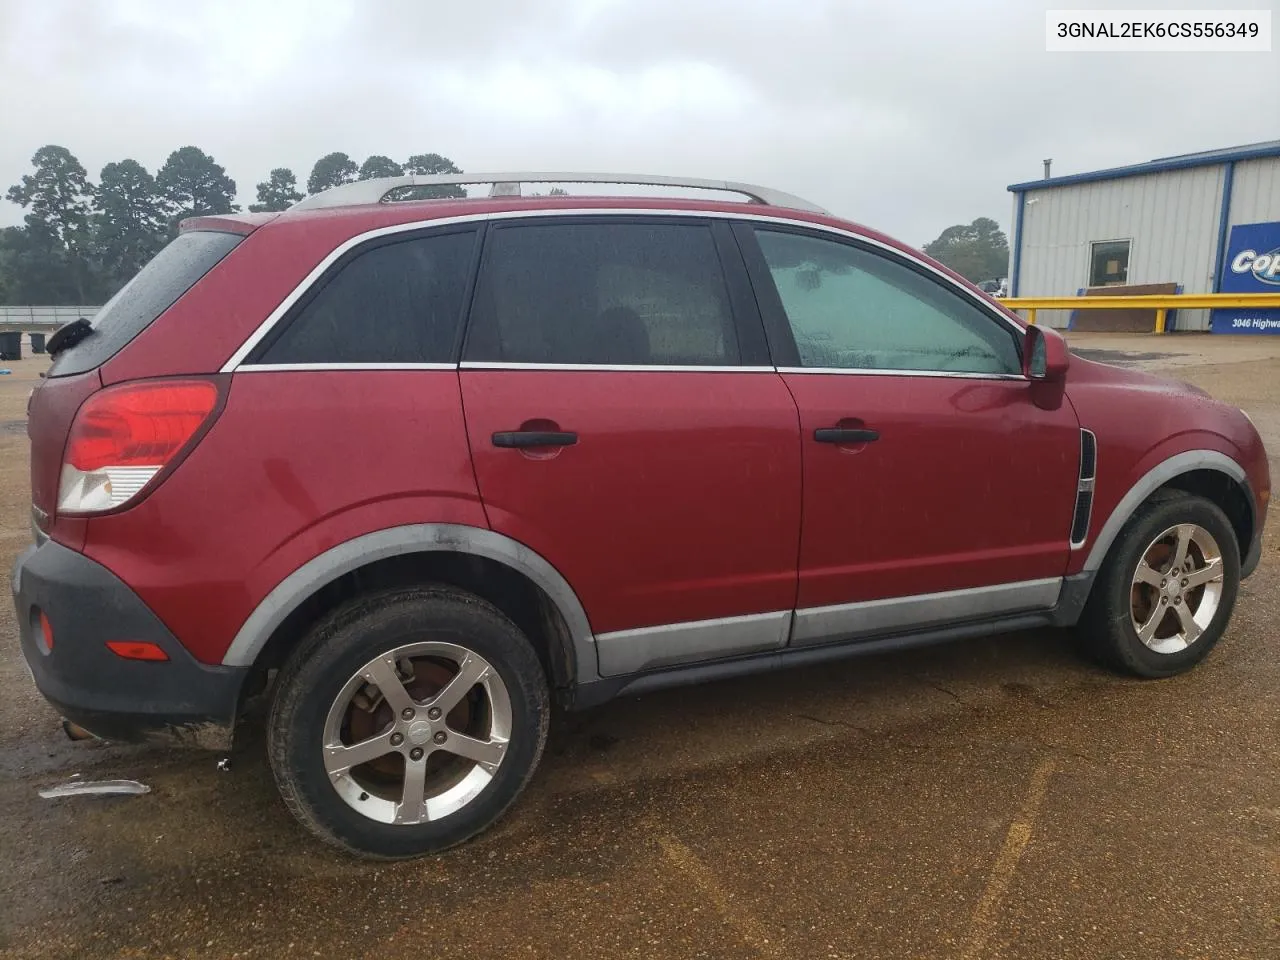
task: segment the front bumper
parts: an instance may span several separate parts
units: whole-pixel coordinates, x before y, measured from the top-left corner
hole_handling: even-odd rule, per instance
[[[51,540],[23,551],[17,560],[11,579],[22,651],[41,694],[67,718],[102,738],[129,741],[163,739],[211,749],[229,748],[240,695],[247,668],[207,666],[195,660],[133,591],[102,565]],[[162,647],[169,659],[159,663],[120,658],[104,645],[111,640],[148,641]],[[52,626],[53,650],[46,649],[39,620],[42,611]]]

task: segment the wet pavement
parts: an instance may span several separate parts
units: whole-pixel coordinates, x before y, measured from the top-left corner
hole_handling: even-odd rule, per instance
[[[1159,363],[1173,358],[1169,354],[1158,352],[1143,352],[1113,349],[1106,349],[1074,347],[1071,352],[1086,359],[1122,367],[1139,367],[1145,364]]]
[[[11,610],[0,609],[0,815],[4,869],[0,874],[0,957],[582,957],[1280,958],[1280,537],[1274,510],[1263,565],[1243,587],[1231,629],[1211,658],[1188,675],[1157,683],[1123,679],[1078,660],[1064,631],[1014,634],[627,699],[585,714],[556,716],[544,762],[526,794],[497,829],[435,859],[390,865],[358,863],[320,846],[296,827],[275,794],[252,717],[226,774],[215,770],[216,755],[65,741],[21,666]],[[1178,337],[1176,374],[1246,407],[1280,454],[1280,361],[1205,338]],[[0,433],[0,570],[26,541],[25,437]],[[142,780],[153,790],[141,797],[40,799],[35,791],[75,775]],[[0,421],[19,418],[28,383],[0,384]],[[1159,353],[1164,344],[1147,339],[1126,353]]]

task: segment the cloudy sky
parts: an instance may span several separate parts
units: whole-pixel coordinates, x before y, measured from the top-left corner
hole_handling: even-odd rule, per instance
[[[0,188],[19,180],[37,147],[50,142],[70,147],[94,177],[105,163],[132,156],[154,171],[173,148],[194,143],[213,155],[236,181],[244,204],[272,166],[290,166],[303,182],[318,156],[339,149],[359,161],[370,154],[444,153],[466,170],[619,170],[748,180],[801,194],[836,212],[920,245],[949,224],[987,215],[1009,228],[1008,183],[1039,177],[1043,158],[1052,156],[1058,174],[1280,137],[1280,54],[1046,54],[1044,14],[1048,7],[1107,7],[1107,1],[965,0],[547,0],[466,0],[268,0],[183,3],[142,0],[0,0]],[[1277,0],[1229,0],[1220,7],[1273,9]],[[1153,7],[1213,7],[1215,0],[1162,0]],[[0,224],[20,222],[21,209],[0,200]]]

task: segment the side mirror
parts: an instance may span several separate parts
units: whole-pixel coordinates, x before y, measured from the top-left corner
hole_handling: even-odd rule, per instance
[[[1060,383],[1065,380],[1069,362],[1069,351],[1065,339],[1055,331],[1031,324],[1026,329],[1023,354],[1023,373],[1029,380],[1045,383]]]

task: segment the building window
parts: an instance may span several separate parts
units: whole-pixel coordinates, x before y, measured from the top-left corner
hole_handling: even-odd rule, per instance
[[[1127,240],[1095,242],[1091,246],[1089,287],[1097,287],[1126,284],[1128,278],[1128,269],[1130,246],[1131,241]]]

